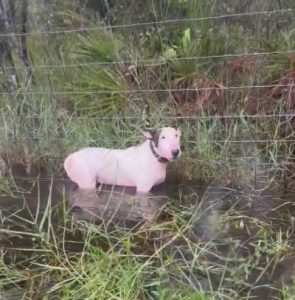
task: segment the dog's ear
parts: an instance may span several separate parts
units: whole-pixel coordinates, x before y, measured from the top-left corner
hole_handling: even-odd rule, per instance
[[[146,139],[148,139],[152,140],[153,138],[153,132],[155,131],[149,130],[144,129],[146,130],[141,130],[141,132]]]
[[[141,130],[141,131],[145,138],[153,141],[156,147],[158,146],[158,144],[160,132],[159,132],[155,130]]]
[[[152,139],[156,147],[158,147],[160,132],[161,131],[154,131],[153,134],[153,138]]]

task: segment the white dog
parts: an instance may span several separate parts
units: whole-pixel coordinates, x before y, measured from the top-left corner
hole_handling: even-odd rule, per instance
[[[158,132],[144,131],[143,133],[147,140],[140,145],[131,147],[126,149],[112,149],[89,147],[70,154],[65,160],[64,167],[69,178],[78,185],[80,189],[95,189],[97,182],[111,185],[130,186],[135,186],[138,193],[146,193],[150,191],[153,186],[165,182],[167,162],[175,160],[181,155],[180,142],[181,133],[179,129],[168,127],[164,127]]]

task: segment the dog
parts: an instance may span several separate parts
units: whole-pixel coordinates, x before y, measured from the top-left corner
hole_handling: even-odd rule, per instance
[[[181,130],[170,127],[164,127],[158,131],[141,131],[146,139],[142,144],[124,149],[112,149],[92,147],[85,148],[71,154],[64,160],[64,168],[69,178],[78,185],[79,189],[86,190],[95,189],[97,183],[123,186],[136,187],[137,193],[148,193],[154,185],[157,185],[165,181],[167,164],[169,161],[173,161],[180,157],[181,153],[180,144]]]

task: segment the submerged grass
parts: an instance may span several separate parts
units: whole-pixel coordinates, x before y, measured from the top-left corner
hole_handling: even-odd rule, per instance
[[[136,225],[128,226],[124,223],[111,222],[107,219],[98,218],[94,221],[82,220],[79,212],[74,214],[68,210],[62,190],[58,200],[53,198],[55,188],[50,180],[46,185],[49,189],[48,196],[45,202],[39,185],[31,192],[22,188],[25,207],[16,212],[10,208],[2,211],[0,232],[2,247],[0,266],[1,283],[0,288],[2,297],[10,300],[11,295],[24,299],[40,298],[45,299],[212,299],[253,299],[261,292],[270,297],[284,293],[284,299],[291,299],[292,287],[289,282],[293,276],[287,274],[294,261],[290,260],[287,267],[283,267],[282,276],[275,275],[280,264],[291,258],[294,247],[294,226],[285,209],[292,209],[292,202],[285,201],[277,203],[272,195],[263,201],[252,194],[221,188],[210,188],[197,189],[196,185],[180,186],[171,198],[160,217],[147,225],[142,222]],[[250,201],[258,201],[257,207],[253,206],[252,213],[247,207]],[[259,204],[265,206],[261,215]]]

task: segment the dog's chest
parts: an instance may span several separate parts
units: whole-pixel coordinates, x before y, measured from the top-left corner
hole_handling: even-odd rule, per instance
[[[154,165],[150,165],[147,169],[145,175],[146,173],[147,180],[152,181],[153,181],[154,184],[158,184],[164,182],[166,178],[166,166],[161,164],[156,164],[153,166]]]

